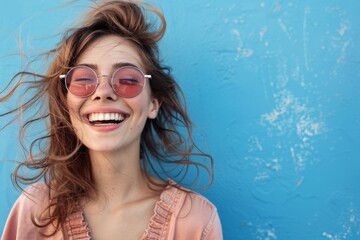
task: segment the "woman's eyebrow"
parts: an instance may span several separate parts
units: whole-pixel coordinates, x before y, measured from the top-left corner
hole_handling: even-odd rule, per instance
[[[129,66],[135,67],[139,68],[140,67],[132,63],[126,62],[120,62],[118,63],[113,64],[112,68],[115,70],[122,67]],[[95,70],[98,70],[98,65],[96,64],[86,63],[82,63],[75,66],[86,66],[91,68]]]
[[[94,64],[86,63],[83,63],[75,65],[75,67],[82,66],[90,67],[92,69],[97,70],[98,69],[98,65]]]
[[[115,71],[115,69],[127,66],[135,67],[139,68],[140,67],[132,63],[126,62],[120,62],[118,63],[113,64],[113,68]]]

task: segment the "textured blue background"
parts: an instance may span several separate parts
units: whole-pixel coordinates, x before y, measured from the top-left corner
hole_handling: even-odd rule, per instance
[[[360,1],[320,0],[316,1],[214,0],[182,1],[154,0],[163,10],[168,20],[168,31],[162,45],[164,61],[171,66],[187,97],[191,116],[197,126],[196,135],[202,148],[212,153],[215,159],[215,181],[213,187],[204,194],[217,205],[222,220],[225,239],[259,239],[263,240],[284,239],[360,239],[360,139],[360,23]],[[12,0],[0,9],[0,87],[4,85],[19,66],[19,59],[8,54],[17,52],[16,35],[20,37],[26,51],[36,53],[37,48],[48,48],[53,46],[57,38],[50,38],[72,22],[79,7],[52,8],[64,1],[30,1]],[[17,128],[16,124],[0,133],[0,233],[10,209],[18,194],[12,187],[9,174],[15,166],[6,159],[21,159],[22,155],[18,153]],[[1,105],[0,110],[6,109],[6,105]]]

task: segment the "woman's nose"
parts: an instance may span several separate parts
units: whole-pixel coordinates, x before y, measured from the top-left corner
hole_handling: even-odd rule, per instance
[[[98,75],[98,85],[94,93],[91,98],[93,99],[91,100],[112,100],[114,101],[118,99],[118,96],[114,90],[111,85],[111,76],[105,75]]]

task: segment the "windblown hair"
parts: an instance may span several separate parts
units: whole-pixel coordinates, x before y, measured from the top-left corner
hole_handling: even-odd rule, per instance
[[[21,131],[22,135],[32,123],[43,120],[47,121],[48,129],[44,135],[34,140],[31,144],[28,159],[20,163],[13,174],[14,181],[17,187],[21,188],[20,184],[32,184],[43,178],[49,189],[50,204],[43,215],[48,217],[40,221],[33,219],[34,224],[38,227],[45,227],[53,224],[58,231],[76,206],[76,202],[82,198],[92,196],[98,192],[93,183],[91,167],[87,149],[77,137],[70,120],[66,99],[67,91],[63,82],[59,80],[59,75],[64,74],[74,65],[78,58],[92,42],[106,35],[115,35],[125,38],[136,46],[145,66],[146,73],[153,75],[150,81],[152,95],[162,103],[156,119],[147,119],[141,138],[140,154],[143,169],[150,183],[155,184],[150,176],[155,175],[161,179],[172,178],[181,183],[187,176],[189,172],[189,167],[194,166],[197,171],[199,167],[204,168],[209,174],[211,184],[213,175],[213,160],[211,156],[202,152],[194,143],[192,135],[192,124],[187,113],[184,96],[178,85],[170,74],[170,69],[161,63],[158,48],[158,43],[162,38],[165,32],[166,24],[163,14],[158,10],[147,4],[133,1],[107,1],[100,3],[94,3],[81,22],[65,32],[60,42],[56,47],[45,54],[51,61],[45,74],[36,73],[32,71],[22,71],[15,75],[11,82],[17,81],[14,87],[8,87],[8,93],[0,98],[0,102],[5,101],[12,96],[23,86],[27,86],[26,92],[37,90],[36,94],[17,108],[0,115],[19,114],[32,108],[43,98],[48,107],[45,113],[41,113],[24,123]],[[20,171],[23,167],[36,170],[30,177],[22,175]],[[44,140],[46,148],[39,151],[43,154],[35,154],[35,148],[39,145],[43,146]],[[200,157],[201,161],[194,161],[192,157]],[[147,14],[152,14],[151,19]],[[208,165],[202,161],[208,161]]]

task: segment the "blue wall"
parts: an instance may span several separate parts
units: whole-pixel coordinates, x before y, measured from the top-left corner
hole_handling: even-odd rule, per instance
[[[166,63],[173,67],[175,76],[183,87],[188,100],[190,114],[197,125],[196,136],[204,149],[212,153],[215,159],[215,181],[213,187],[204,194],[217,205],[222,220],[225,239],[332,239],[360,239],[360,93],[360,32],[359,1],[322,0],[314,1],[216,0],[180,1],[154,0],[164,11],[168,21],[168,32],[162,44],[163,56]],[[16,58],[3,56],[17,51],[14,37],[9,32],[22,33],[21,37],[28,50],[53,46],[56,39],[48,38],[68,25],[74,17],[74,8],[51,8],[55,3],[43,0],[31,1],[13,0],[0,9],[0,74],[2,87],[17,68]],[[14,165],[4,161],[0,163],[0,233],[8,212],[18,194],[12,187],[9,176]],[[22,155],[14,153],[18,147],[16,137],[13,133],[17,131],[15,126],[0,133],[0,160],[11,159],[21,159]]]

